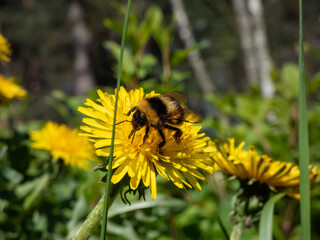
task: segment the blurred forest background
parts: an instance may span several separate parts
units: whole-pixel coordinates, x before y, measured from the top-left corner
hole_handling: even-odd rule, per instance
[[[12,45],[13,53],[11,64],[6,67],[5,73],[13,73],[21,79],[22,85],[32,94],[32,109],[27,110],[24,117],[30,119],[48,117],[48,111],[43,111],[47,106],[41,100],[55,89],[59,89],[69,95],[83,95],[96,86],[106,86],[115,87],[114,68],[116,61],[112,51],[112,46],[105,48],[106,41],[120,42],[119,26],[110,22],[122,23],[123,15],[119,9],[120,1],[46,1],[25,0],[21,1],[1,1],[0,24],[2,34],[7,37]],[[275,71],[281,69],[288,63],[297,63],[298,19],[298,10],[295,2],[289,1],[276,2],[272,0],[262,1],[259,10],[253,5],[249,10],[247,4],[254,1],[239,1],[243,6],[237,6],[236,1],[213,2],[204,0],[195,2],[187,0],[183,2],[193,35],[200,51],[206,74],[210,81],[209,90],[213,89],[216,94],[230,93],[231,91],[246,92],[250,91],[250,83],[259,83],[260,60],[248,60],[254,62],[255,66],[249,66],[247,59],[261,49],[256,47],[254,36],[259,31],[263,31],[262,35],[265,39],[258,40],[266,43],[256,43],[264,48],[265,54],[271,61],[271,70]],[[131,44],[140,49],[131,49],[133,55],[142,54],[133,51],[140,50],[143,55],[150,54],[156,58],[149,61],[148,73],[138,77],[139,85],[151,78],[157,83],[161,83],[162,59],[162,48],[167,48],[171,55],[178,49],[185,49],[186,45],[179,35],[179,23],[173,21],[173,1],[138,1],[133,4],[132,14],[137,22],[129,24],[154,24],[150,21],[161,21],[163,28],[168,28],[166,33],[160,33],[156,35],[167,35],[168,40],[161,40],[150,30],[150,36],[146,36],[145,42],[140,42],[141,33],[131,25]],[[305,41],[311,48],[319,46],[319,5],[318,1],[308,1],[304,8]],[[179,87],[186,92],[206,92],[187,60],[180,63],[176,70],[182,73],[174,79],[182,81]],[[319,68],[319,56],[308,48],[306,63],[308,76],[312,76]],[[162,11],[163,19],[146,19],[145,14],[152,5],[158,6]],[[252,11],[260,11],[261,18],[256,21]],[[133,79],[127,79],[125,83],[136,87],[138,83],[132,83]],[[160,46],[159,41],[169,41],[168,46]],[[260,26],[263,29],[253,29]],[[243,34],[253,35],[244,37]],[[254,69],[246,71],[250,67]]]
[[[298,86],[298,1],[253,0],[201,1],[186,0],[150,1],[133,1],[127,35],[122,84],[128,89],[143,87],[146,92],[153,90],[160,92],[175,90],[185,92],[189,100],[188,105],[204,118],[203,128],[210,137],[223,141],[233,136],[237,142],[245,141],[247,147],[253,144],[260,153],[265,153],[276,159],[297,163],[298,110],[297,106]],[[115,80],[126,1],[106,0],[57,0],[53,1],[27,0],[16,1],[2,0],[0,4],[0,32],[10,41],[13,52],[11,63],[0,66],[3,75],[14,76],[29,93],[28,100],[12,107],[10,116],[17,129],[14,141],[8,143],[7,155],[18,162],[1,164],[15,173],[11,176],[3,173],[2,179],[10,178],[11,184],[1,187],[1,192],[6,196],[0,205],[3,209],[7,206],[4,202],[13,201],[16,205],[0,216],[0,238],[9,239],[58,239],[72,235],[99,198],[104,186],[96,183],[101,176],[71,169],[63,173],[48,192],[43,189],[30,201],[26,212],[22,215],[19,209],[31,190],[15,189],[39,175],[39,171],[33,172],[29,168],[36,154],[26,149],[25,142],[31,129],[35,129],[48,120],[62,122],[77,128],[81,122],[81,114],[75,109],[83,104],[86,97],[94,99],[98,88],[112,93],[117,84]],[[115,239],[223,239],[218,216],[228,228],[227,214],[230,209],[231,196],[226,192],[226,188],[236,189],[237,183],[232,182],[226,187],[214,177],[210,177],[202,192],[190,191],[192,198],[182,190],[173,189],[172,184],[163,182],[160,188],[159,207],[142,211],[131,211],[129,207],[113,216],[109,231]],[[312,164],[319,164],[320,152],[320,134],[319,130],[320,107],[319,89],[320,83],[320,1],[314,0],[304,2],[304,38],[310,134],[310,158]],[[278,209],[279,216],[275,220],[277,239],[298,239],[299,234],[298,202],[287,198]],[[318,186],[313,192],[312,217],[314,239],[320,239],[320,230],[315,228],[320,219],[320,190]],[[2,121],[1,137],[9,137],[6,122]],[[256,230],[249,230],[245,239],[256,239]],[[29,158],[22,165],[18,163],[22,156]],[[18,218],[20,226],[11,219]],[[7,193],[11,191],[16,191],[13,195]],[[15,155],[17,148],[21,152]],[[171,227],[167,230],[167,221]]]

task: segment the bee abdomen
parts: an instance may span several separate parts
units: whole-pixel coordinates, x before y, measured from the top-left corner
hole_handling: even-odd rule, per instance
[[[179,124],[183,122],[184,118],[184,113],[182,108],[180,106],[180,108],[173,111],[173,112],[168,115],[168,120],[166,120],[170,123],[175,124]]]
[[[153,98],[148,98],[146,99],[148,102],[150,106],[159,116],[167,114],[167,108],[165,104],[164,104],[160,98],[156,97],[151,97]]]
[[[184,112],[182,107],[178,101],[172,97],[168,96],[163,97],[165,96],[160,95],[160,96],[145,99],[150,107],[157,116],[161,123],[178,124],[182,123],[184,119]]]
[[[172,97],[166,97],[167,103],[167,113],[166,120],[168,123],[175,124],[179,124],[183,122],[184,118],[184,112],[182,107],[178,101]]]

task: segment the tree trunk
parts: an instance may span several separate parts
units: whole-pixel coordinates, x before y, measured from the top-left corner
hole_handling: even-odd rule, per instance
[[[77,95],[84,96],[95,86],[93,75],[90,68],[90,63],[88,51],[88,47],[90,42],[90,35],[88,30],[84,23],[83,14],[83,10],[81,5],[78,0],[73,0],[70,5],[69,12],[69,19],[71,20],[72,26],[71,32],[73,40],[74,49],[75,57],[74,63],[75,75],[75,91]]]
[[[249,15],[246,9],[246,5],[245,0],[232,0],[233,5],[237,23],[238,27],[238,31],[240,38],[241,47],[243,52],[245,72],[246,72],[246,76],[250,85],[259,85],[258,82],[257,64],[255,60],[255,53],[253,40],[251,34],[251,28],[252,23]]]
[[[254,25],[253,34],[253,39],[256,50],[256,58],[258,67],[258,71],[260,83],[261,93],[263,98],[269,98],[273,96],[275,90],[272,82],[270,74],[271,68],[271,62],[270,64],[271,59],[268,48],[267,43],[266,31],[265,26],[263,14],[263,6],[261,0],[249,0],[248,5],[249,10],[252,15]]]
[[[268,48],[265,25],[263,15],[263,6],[261,0],[240,0],[232,0],[237,22],[241,45],[243,51],[246,74],[249,84],[252,85],[259,86],[261,90],[261,94],[263,98],[269,98],[273,96],[275,90],[270,75],[271,67],[270,60],[271,60]]]
[[[187,15],[182,0],[170,0],[174,14],[175,14],[177,21],[179,33],[181,39],[184,43],[186,48],[190,47],[197,43],[193,35]],[[214,89],[214,86],[205,67],[205,64],[198,49],[195,49],[189,54],[188,59],[191,66],[199,83],[200,88],[203,93],[213,93]]]

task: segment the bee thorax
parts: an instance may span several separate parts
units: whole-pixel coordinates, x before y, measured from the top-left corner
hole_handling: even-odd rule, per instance
[[[147,118],[145,114],[139,110],[137,110],[133,115],[133,119],[132,123],[135,128],[140,128],[148,124],[148,122]]]

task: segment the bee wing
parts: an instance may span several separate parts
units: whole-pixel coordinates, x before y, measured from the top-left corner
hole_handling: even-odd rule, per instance
[[[187,99],[185,95],[186,94],[180,93],[182,92],[173,91],[171,92],[167,92],[169,93],[162,94],[162,96],[166,97],[168,96],[173,98],[177,100],[180,104],[184,104],[185,103]]]
[[[180,104],[184,111],[184,115],[185,115],[184,119],[186,122],[195,123],[201,123],[202,121],[202,119],[191,110],[187,107],[185,103],[187,99],[186,95],[180,92],[174,91],[163,94],[161,95],[165,97],[169,96],[177,100]]]

